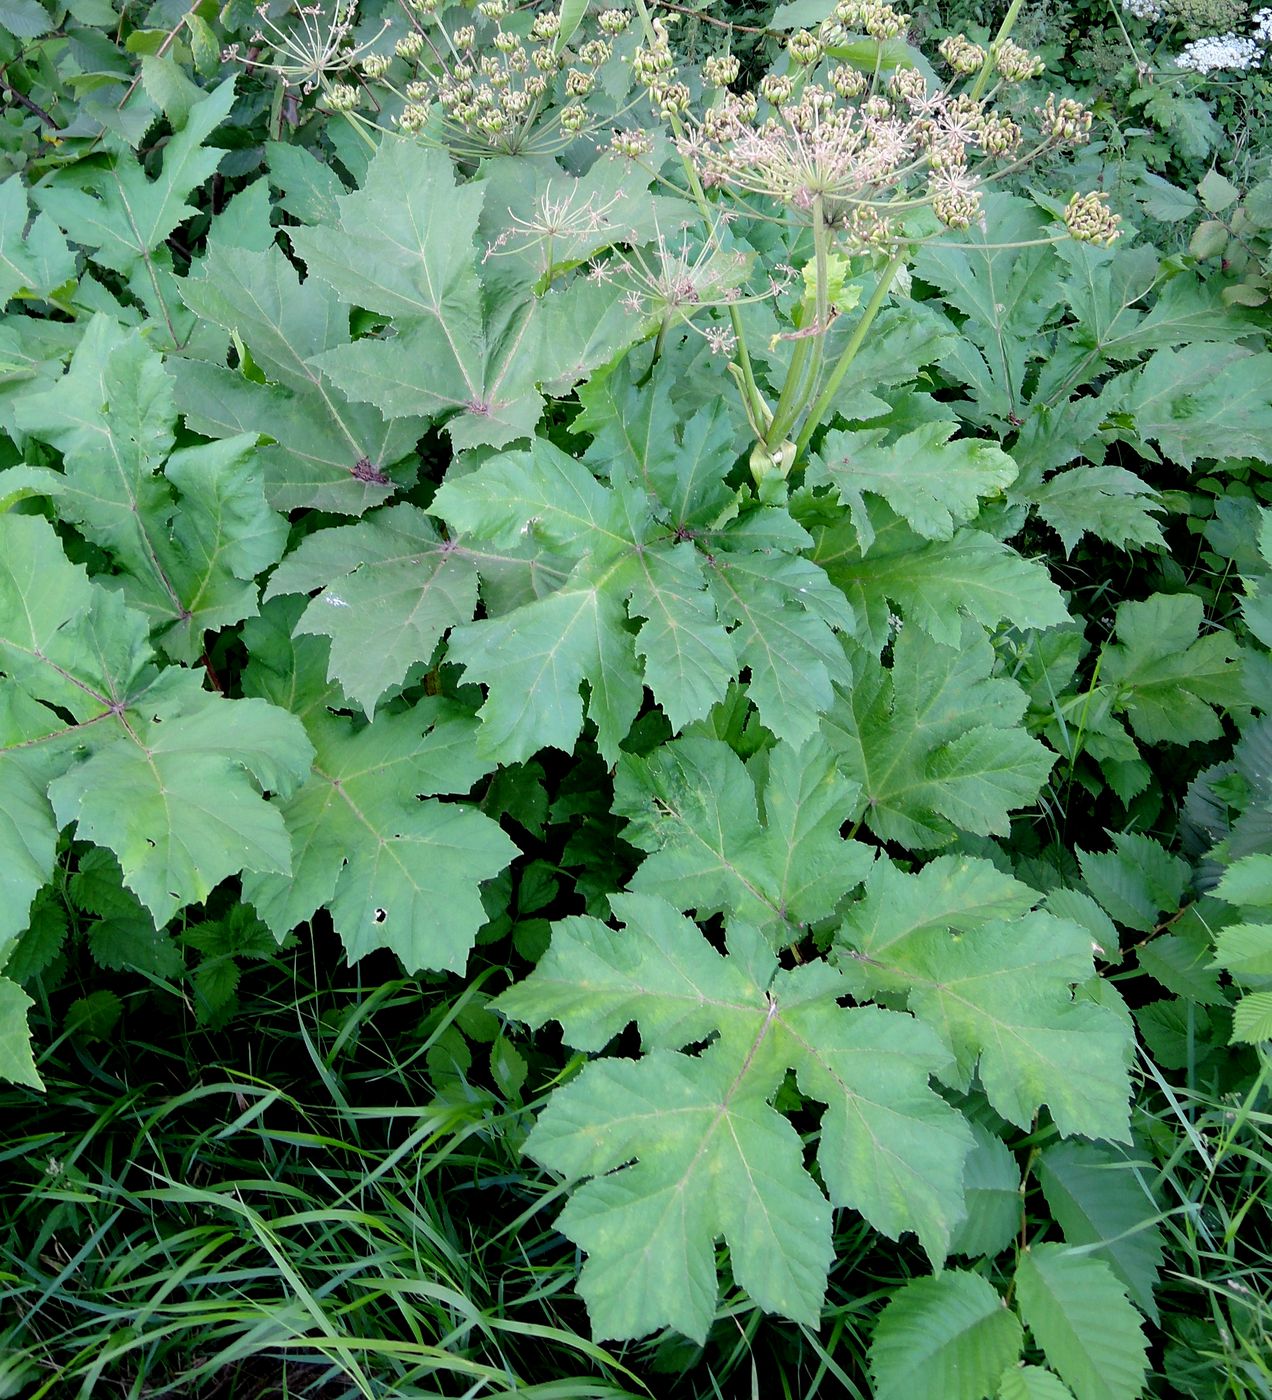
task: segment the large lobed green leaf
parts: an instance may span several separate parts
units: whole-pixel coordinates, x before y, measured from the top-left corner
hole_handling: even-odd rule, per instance
[[[558,1019],[569,1044],[596,1052],[634,1020],[647,1053],[639,1060],[600,1058],[553,1096],[526,1144],[536,1160],[578,1182],[558,1226],[589,1254],[580,1282],[597,1335],[627,1339],[669,1324],[702,1342],[717,1304],[714,1241],[722,1235],[729,1244],[734,1275],[763,1308],[815,1325],[833,1252],[829,1204],[853,1207],[889,1237],[913,1229],[935,1264],[945,1256],[952,1228],[962,1214],[962,1161],[972,1142],[966,1123],[927,1084],[947,1064],[947,1053],[932,1034],[905,1015],[870,1007],[843,1009],[844,981],[823,961],[781,971],[763,936],[744,922],[730,924],[728,954],[715,951],[694,925],[657,897],[632,893],[610,897],[622,932],[583,916],[555,924],[550,949],[531,976],[496,1000],[498,1010],[534,1025]],[[803,1167],[801,1139],[772,1102],[789,1069],[806,1096],[826,1105],[817,1160],[830,1204]],[[685,1054],[685,1047],[710,1037],[706,1050]]]

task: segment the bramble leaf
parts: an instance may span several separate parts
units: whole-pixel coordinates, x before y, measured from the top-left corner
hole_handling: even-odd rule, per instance
[[[869,1358],[876,1400],[980,1400],[994,1390],[1003,1370],[1018,1358],[1024,1338],[1021,1325],[989,1282],[979,1275],[948,1269],[937,1277],[913,1279],[895,1292],[881,1314],[871,1342]]]
[[[1023,1255],[1014,1275],[1021,1316],[1044,1351],[1048,1363],[1081,1400],[1134,1400],[1141,1392],[1147,1367],[1146,1346],[1138,1316],[1105,1261],[1058,1244],[1039,1244]]]
[[[1054,1217],[1070,1246],[1099,1246],[1088,1256],[1106,1261],[1145,1316],[1158,1320],[1153,1295],[1164,1252],[1164,1238],[1156,1223],[1161,1214],[1143,1178],[1146,1172],[1126,1152],[1103,1144],[1069,1141],[1049,1146],[1038,1160],[1039,1181]]]

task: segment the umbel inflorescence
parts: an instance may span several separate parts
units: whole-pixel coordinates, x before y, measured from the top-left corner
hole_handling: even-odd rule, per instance
[[[726,52],[690,65],[675,48],[675,13],[658,13],[656,0],[563,9],[492,0],[461,6],[436,0],[403,0],[404,28],[355,43],[355,0],[344,0],[328,30],[311,10],[301,11],[305,42],[277,39],[275,69],[289,81],[321,87],[325,109],[446,147],[458,159],[564,152],[575,170],[601,155],[643,165],[647,181],[676,185],[700,215],[701,232],[601,240],[611,250],[589,266],[591,277],[623,283],[625,303],[657,329],[656,355],[668,327],[699,321],[713,351],[730,356],[763,460],[790,464],[803,446],[904,261],[920,243],[984,225],[986,190],[1045,156],[1088,140],[1092,114],[1072,98],[1014,99],[1008,116],[996,99],[1040,77],[1044,64],[1009,38],[1016,4],[995,40],[985,47],[958,33],[940,41],[933,70],[906,41],[910,17],[881,0],[840,0],[818,28],[792,33],[765,73],[744,84],[739,59]],[[793,278],[736,248],[728,229],[737,218],[794,225],[791,262],[806,260],[807,297],[792,313],[793,360],[775,405],[757,387],[739,314],[746,301],[779,293]],[[858,257],[876,274],[875,292],[858,321],[859,331],[834,367],[823,364],[823,341],[840,308],[829,292],[832,261]],[[575,222],[605,221],[606,211],[585,203],[518,220],[486,255],[521,249],[541,233],[549,250]],[[1061,213],[1066,236],[1102,246],[1117,237],[1119,220],[1099,193],[1076,193]],[[543,265],[544,288],[558,274],[550,250]]]

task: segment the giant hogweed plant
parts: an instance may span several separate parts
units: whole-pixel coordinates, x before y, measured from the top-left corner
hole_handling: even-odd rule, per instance
[[[516,13],[493,0],[476,7],[491,43],[428,4],[364,40],[346,10],[276,68],[349,177],[287,144],[211,218],[202,248],[179,264],[169,242],[219,158],[206,141],[268,56],[168,117],[173,131],[146,169],[125,148],[1,186],[4,295],[33,307],[0,324],[10,465],[0,476],[0,839],[4,844],[0,1072],[38,1087],[24,1014],[66,931],[54,890],[83,862],[105,862],[135,910],[112,964],[171,974],[166,928],[228,881],[276,938],[329,919],[352,961],[387,948],[410,970],[463,970],[477,939],[495,938],[522,847],[517,788],[588,763],[635,872],[623,884],[592,869],[533,969],[493,1003],[513,1023],[557,1025],[586,1063],[547,1098],[525,1150],[571,1187],[558,1227],[587,1255],[578,1283],[598,1337],[628,1339],[668,1326],[702,1342],[716,1315],[723,1240],[731,1278],[763,1309],[814,1327],[834,1260],[833,1210],[852,1210],[888,1239],[912,1235],[934,1272],[895,1291],[870,1352],[879,1394],[1133,1396],[1141,1390],[1158,1257],[1151,1202],[1130,1173],[1132,1019],[1100,967],[1182,895],[1188,867],[1145,836],[1126,836],[1076,869],[1013,857],[1012,829],[1069,783],[1136,801],[1173,745],[1220,740],[1226,710],[1242,718],[1239,634],[1206,624],[1199,598],[1177,589],[1123,602],[1097,641],[1027,537],[1158,548],[1162,501],[1118,449],[1189,466],[1216,453],[1269,460],[1268,362],[1254,325],[1146,248],[1111,246],[1117,224],[1099,197],[1032,201],[984,185],[1085,130],[1085,114],[1064,99],[1039,102],[1032,133],[991,112],[992,87],[1035,72],[1004,28],[988,50],[956,37],[942,46],[945,82],[905,42],[905,19],[883,5],[794,5],[803,29],[750,96],[726,57],[691,72],[647,9]],[[1262,869],[1238,862],[1217,893],[1250,914],[1221,944],[1220,962],[1245,989],[1235,1035],[1266,1035]],[[1063,1239],[1029,1239],[1019,1200],[1039,1180]],[[1268,641],[1253,600],[1241,632]]]

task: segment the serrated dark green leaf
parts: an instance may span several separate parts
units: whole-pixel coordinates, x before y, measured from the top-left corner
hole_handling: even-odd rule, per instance
[[[1164,1239],[1158,1224],[1161,1214],[1146,1180],[1152,1168],[1126,1151],[1103,1144],[1069,1141],[1052,1145],[1041,1154],[1037,1164],[1039,1180],[1055,1220],[1070,1246],[1098,1246],[1090,1256],[1105,1260],[1125,1286],[1131,1298],[1150,1320],[1157,1322],[1157,1311],[1153,1296],[1164,1254]]]

